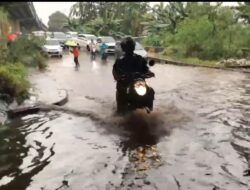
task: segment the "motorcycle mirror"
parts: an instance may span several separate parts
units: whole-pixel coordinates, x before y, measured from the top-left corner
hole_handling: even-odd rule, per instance
[[[154,66],[155,65],[155,61],[154,60],[150,60],[149,63],[150,66]]]

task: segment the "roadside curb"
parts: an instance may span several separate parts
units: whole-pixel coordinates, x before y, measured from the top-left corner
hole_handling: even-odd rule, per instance
[[[196,67],[200,67],[212,69],[217,69],[231,71],[235,71],[247,73],[250,73],[250,70],[238,70],[241,69],[249,69],[250,67],[249,65],[245,66],[236,66],[224,67],[203,65],[193,64],[186,63],[175,61],[169,60],[165,58],[161,58],[153,56],[149,54],[148,57],[148,58],[156,61],[160,63],[175,65],[181,66]]]
[[[67,90],[63,89],[61,89],[61,92],[65,94],[62,95],[63,99],[62,97],[60,100],[53,103],[52,104],[54,105],[61,106],[65,105],[68,101],[68,94]]]
[[[63,97],[59,100],[51,104],[46,104],[42,102],[39,102],[34,105],[28,106],[22,106],[7,110],[6,112],[9,118],[13,118],[14,117],[23,115],[32,114],[39,112],[42,108],[43,107],[47,105],[61,106],[65,105],[68,101],[68,94],[67,90],[62,90],[64,93]]]

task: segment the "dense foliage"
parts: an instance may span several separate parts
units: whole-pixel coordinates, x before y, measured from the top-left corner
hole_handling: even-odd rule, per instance
[[[83,28],[85,32],[89,32],[93,33],[97,35],[110,35],[119,32],[129,35],[138,36],[142,33],[143,29],[142,21],[148,21],[149,17],[148,11],[150,10],[149,4],[145,2],[79,2],[72,6],[69,17],[71,18],[69,19],[78,18],[79,25],[84,26]]]
[[[213,6],[208,3],[188,3],[183,7],[182,5],[183,16],[176,17],[176,19],[170,18],[175,20],[175,24],[169,23],[168,27],[162,28],[153,31],[144,41],[146,45],[161,45],[167,48],[165,52],[166,55],[174,55],[178,57],[196,57],[205,60],[216,60],[224,58],[239,58],[244,57],[243,55],[242,48],[250,48],[250,27],[248,21],[249,17],[246,16],[247,8],[244,9],[244,19],[239,8],[236,9],[228,7],[222,6],[219,4]],[[159,16],[167,12],[169,8],[159,6],[155,11]],[[163,17],[159,17],[156,23],[163,23]],[[244,4],[243,7],[249,7],[249,5]],[[250,9],[249,9],[248,15],[250,15]]]
[[[27,79],[27,66],[37,67],[40,69],[46,69],[46,58],[41,52],[41,46],[43,43],[43,39],[41,39],[34,37],[30,39],[24,36],[19,37],[8,45],[6,39],[0,36],[0,81],[0,99],[10,103],[15,99],[20,104],[24,99],[28,97],[28,93],[30,85]],[[8,15],[6,11],[2,8],[0,8],[0,23],[8,23]]]
[[[201,59],[216,59],[232,57],[243,57],[242,48],[250,48],[249,40],[250,36],[249,24],[250,20],[250,6],[248,2],[240,3],[235,7],[229,7],[223,6],[221,2],[216,3],[202,2],[172,2],[164,3],[162,2],[151,7],[148,2],[78,2],[72,6],[67,25],[80,32],[89,32],[98,35],[114,35],[120,33],[127,35],[137,36],[148,35],[144,41],[145,45],[154,46],[161,46],[167,48],[166,52],[182,57],[197,57]]]
[[[40,38],[34,36],[30,39],[27,39],[29,38],[23,36],[19,38],[11,43],[8,49],[9,51],[7,62],[13,62],[11,63],[20,62],[26,66],[31,67],[37,67],[42,70],[46,68],[46,55],[43,54],[41,48],[44,43],[44,40]]]
[[[20,102],[28,96],[29,83],[26,78],[27,76],[26,68],[23,64],[19,63],[11,64],[13,63],[7,63],[3,65],[0,65],[0,99],[4,100],[9,103],[12,102],[15,97],[17,101]]]

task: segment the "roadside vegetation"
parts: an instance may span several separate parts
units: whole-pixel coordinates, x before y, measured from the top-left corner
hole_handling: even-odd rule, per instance
[[[7,44],[6,37],[1,35],[0,42],[0,99],[10,103],[15,100],[20,104],[24,99],[28,97],[30,84],[27,79],[27,70],[31,67],[38,68],[43,71],[46,67],[46,56],[41,53],[41,46],[44,40],[39,38],[34,37],[28,38],[24,36],[19,36],[16,40],[12,41],[8,47]],[[1,8],[0,10],[0,14],[4,19],[0,21],[5,21],[3,22],[8,23],[8,13]]]
[[[182,60],[195,61],[199,64],[213,64],[223,59],[234,58],[239,59],[249,57],[250,41],[250,6],[249,2],[238,3],[238,6],[232,7],[223,6],[221,2],[215,2],[211,3],[207,2],[170,2],[166,4],[162,2],[152,7],[147,2],[79,2],[71,7],[70,13],[64,26],[69,30],[85,33],[92,33],[96,35],[102,35],[123,36],[127,35],[136,36],[147,36],[143,41],[144,46],[162,47],[166,49],[160,55]]]
[[[146,45],[152,46],[156,45],[165,47],[165,50],[162,55],[181,59],[192,58],[202,61],[211,61],[232,58],[245,58],[248,56],[244,54],[243,49],[247,49],[250,48],[250,24],[249,26],[250,9],[248,9],[247,15],[243,14],[241,11],[243,7],[248,8],[250,6],[246,3],[237,8],[224,7],[219,3],[216,5],[212,6],[208,3],[189,3],[185,6],[180,3],[174,5],[178,7],[179,11],[172,12],[172,15],[176,14],[176,16],[169,17],[169,19],[173,19],[166,28],[160,29],[144,40]],[[169,8],[162,4],[154,9],[159,16],[158,23],[163,21],[164,18],[159,15],[164,15]],[[168,17],[165,18],[167,21]]]

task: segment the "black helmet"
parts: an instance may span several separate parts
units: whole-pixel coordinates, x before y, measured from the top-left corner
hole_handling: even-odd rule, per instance
[[[127,53],[133,53],[135,49],[135,42],[131,37],[127,37],[123,39],[121,43],[121,47],[124,52]]]

